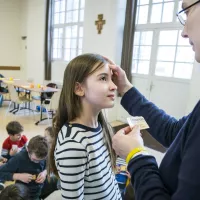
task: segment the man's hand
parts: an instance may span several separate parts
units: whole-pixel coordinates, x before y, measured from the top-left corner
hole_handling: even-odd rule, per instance
[[[21,181],[25,183],[28,183],[32,181],[33,177],[33,175],[32,174],[24,173],[15,173],[13,176],[13,180],[17,180]]]
[[[0,160],[0,166],[4,165],[3,164],[7,162],[7,159],[2,157]]]
[[[46,179],[47,174],[47,170],[44,170],[44,171],[40,173],[37,177],[36,181],[35,182],[40,184],[44,182]]]
[[[18,154],[18,149],[17,148],[13,150],[12,148],[9,153],[11,155],[9,156],[14,156],[17,152]]]
[[[117,89],[120,95],[123,96],[129,89],[133,87],[133,86],[129,81],[127,78],[125,71],[120,67],[118,66],[112,61],[106,57],[103,57],[108,61],[109,65],[109,66],[113,73],[113,78],[112,76],[113,81],[117,87]]]
[[[143,147],[144,147],[144,143],[140,133],[139,127],[138,126],[134,126],[132,130],[131,129],[129,126],[125,128],[120,130],[113,136],[112,141],[112,146],[116,153],[116,154],[120,156],[121,158],[126,159],[126,158],[131,151],[136,148]]]
[[[7,162],[7,159],[6,158],[2,158],[2,162],[5,163]]]

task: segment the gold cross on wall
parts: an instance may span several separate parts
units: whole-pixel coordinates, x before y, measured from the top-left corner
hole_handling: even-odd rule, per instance
[[[98,16],[98,20],[96,22],[95,20],[95,25],[97,25],[98,34],[101,34],[101,30],[103,29],[103,26],[106,22],[106,20],[103,20],[103,14],[99,14]]]

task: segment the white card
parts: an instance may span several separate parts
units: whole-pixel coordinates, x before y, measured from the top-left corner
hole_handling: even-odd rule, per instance
[[[130,127],[131,128],[132,128],[136,125],[138,125],[140,128],[140,130],[148,129],[149,127],[147,123],[143,117],[141,116],[137,116],[135,117],[128,117],[127,120]]]

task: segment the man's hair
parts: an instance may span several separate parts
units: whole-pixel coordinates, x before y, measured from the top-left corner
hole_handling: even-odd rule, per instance
[[[12,121],[8,123],[6,127],[6,129],[9,135],[13,135],[18,134],[24,131],[24,129],[22,125],[20,123],[16,121]]]
[[[29,141],[27,148],[28,146],[28,150],[29,154],[33,154],[34,153],[37,158],[42,159],[46,157],[47,157],[48,153],[48,143],[45,137],[41,136],[42,135],[38,135],[34,137]]]
[[[45,131],[47,131],[49,136],[53,139],[55,136],[55,134],[52,127],[50,126],[46,128]]]
[[[23,184],[17,183],[16,184],[10,185],[5,188],[1,193],[0,196],[0,200],[29,200],[29,198],[28,187]]]

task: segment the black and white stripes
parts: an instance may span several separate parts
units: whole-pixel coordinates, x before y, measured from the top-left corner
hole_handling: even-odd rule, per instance
[[[58,135],[57,146],[56,144],[55,155],[56,165],[58,170],[61,182],[62,199],[91,200],[121,200],[121,196],[115,176],[112,171],[109,154],[104,141],[101,125],[96,128],[92,128],[88,127],[78,124],[65,124],[62,129]]]

